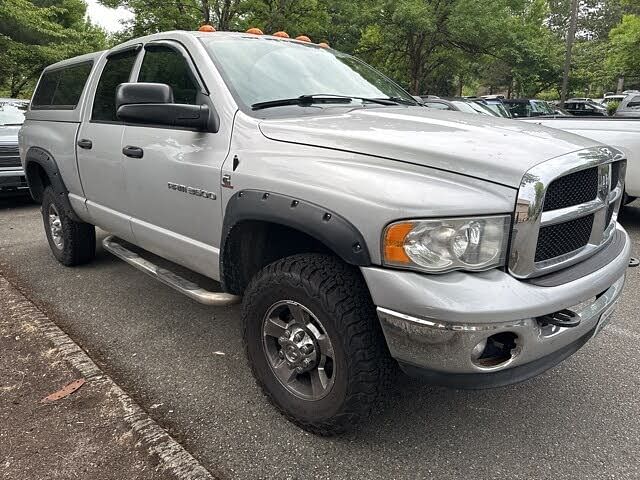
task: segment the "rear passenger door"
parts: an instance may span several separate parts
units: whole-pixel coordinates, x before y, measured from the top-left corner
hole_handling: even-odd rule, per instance
[[[222,216],[220,200],[220,181],[222,165],[228,152],[230,140],[227,135],[159,125],[126,125],[122,145],[142,148],[142,158],[125,158],[125,173],[132,212],[131,224],[139,246],[213,278],[217,278]],[[214,109],[205,86],[185,47],[174,41],[155,41],[145,45],[137,81],[168,84],[172,89],[175,103],[200,105],[207,104]]]
[[[138,46],[109,54],[103,67],[93,95],[93,101],[80,128],[77,139],[77,154],[80,177],[87,202],[87,209],[95,224],[128,240],[133,241],[130,223],[130,197],[126,191],[124,156],[122,152],[122,138],[124,130],[123,122],[117,119],[115,105],[115,93],[117,85],[129,81],[140,47]]]

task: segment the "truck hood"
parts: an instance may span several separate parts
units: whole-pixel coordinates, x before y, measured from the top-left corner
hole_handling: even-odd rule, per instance
[[[558,130],[507,119],[489,116],[430,110],[422,107],[395,107],[375,108],[353,109],[334,114],[327,112],[323,115],[281,119],[262,120],[259,125],[263,135],[272,140],[306,145],[380,157],[449,171],[513,187],[518,187],[525,172],[534,166],[546,160],[598,144],[594,141]]]

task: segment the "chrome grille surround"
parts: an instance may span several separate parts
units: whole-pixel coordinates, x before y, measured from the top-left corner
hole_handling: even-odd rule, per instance
[[[517,278],[529,278],[553,272],[574,264],[594,254],[609,242],[615,229],[617,215],[612,213],[607,224],[609,206],[613,204],[616,212],[622,200],[626,165],[622,152],[610,147],[592,147],[555,158],[535,166],[524,175],[518,193],[509,257],[509,272]],[[559,224],[593,214],[594,219],[590,237],[587,244],[571,252],[549,259],[537,262],[535,261],[539,230],[544,226]],[[544,211],[544,201],[547,188],[555,180],[575,172],[594,167],[598,167],[598,193],[595,199],[581,204],[553,210]],[[619,163],[618,185],[611,185],[611,165],[614,161]]]

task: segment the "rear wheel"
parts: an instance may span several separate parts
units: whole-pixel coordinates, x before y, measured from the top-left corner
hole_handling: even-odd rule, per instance
[[[67,266],[74,266],[89,262],[95,257],[96,239],[94,226],[83,222],[76,222],[70,216],[64,204],[49,185],[43,192],[41,208],[45,230],[51,251],[58,261]]]
[[[250,365],[259,384],[272,403],[289,419],[306,430],[323,435],[332,435],[348,430],[369,413],[391,373],[392,364],[370,296],[358,270],[329,255],[309,254],[289,257],[278,261],[264,268],[252,281],[246,291],[243,312],[245,346]]]

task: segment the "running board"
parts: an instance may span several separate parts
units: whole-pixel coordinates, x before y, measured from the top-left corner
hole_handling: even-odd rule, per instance
[[[108,236],[102,242],[103,247],[112,254],[123,260],[132,266],[194,300],[202,304],[217,306],[225,306],[240,303],[241,297],[227,293],[221,292],[213,292],[206,290],[194,283],[166,269],[162,268],[143,258],[134,252],[126,248],[113,236]]]

